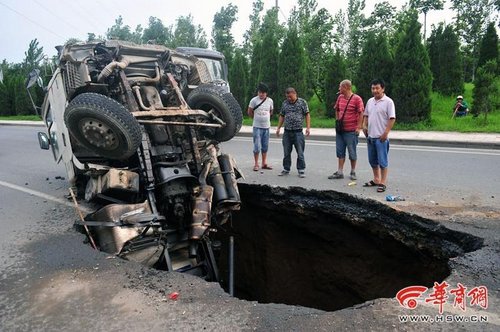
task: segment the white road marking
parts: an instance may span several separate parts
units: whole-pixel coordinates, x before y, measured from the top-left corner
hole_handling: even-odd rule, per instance
[[[500,156],[500,151],[483,149],[475,149],[457,148],[441,147],[410,145],[391,144],[390,149],[393,150],[428,152],[448,153],[455,154],[479,155],[496,156]],[[332,141],[328,141],[306,140],[306,145],[319,146],[334,147],[336,142]],[[235,137],[230,141],[247,142],[252,142],[252,138],[248,137]],[[281,139],[272,138],[274,139],[270,139],[270,143],[277,144],[281,144]],[[366,148],[366,143],[360,143],[359,148]]]
[[[39,191],[34,190],[0,180],[0,186],[2,186],[15,190],[29,194],[47,200],[73,208],[75,208],[74,204],[71,202],[44,193]],[[82,210],[82,212],[90,213],[92,211],[82,206],[80,206],[80,210]]]

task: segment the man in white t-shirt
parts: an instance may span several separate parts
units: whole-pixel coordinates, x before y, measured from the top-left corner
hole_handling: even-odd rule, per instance
[[[267,85],[263,83],[259,83],[257,89],[257,96],[251,99],[247,110],[248,114],[253,120],[253,142],[254,146],[253,150],[254,156],[254,171],[259,171],[259,154],[262,153],[262,169],[272,170],[271,166],[267,164],[267,155],[269,144],[269,139],[270,135],[269,131],[271,124],[270,119],[273,112],[273,100],[267,96],[269,91],[269,89]]]
[[[389,142],[388,135],[394,124],[396,119],[395,108],[393,100],[385,95],[385,82],[381,79],[376,79],[371,82],[371,89],[373,97],[369,99],[366,105],[364,113],[363,128],[364,133],[367,138],[368,158],[373,171],[373,179],[363,185],[367,187],[377,186],[377,192],[384,192],[386,189],[386,184],[388,172],[388,162]]]

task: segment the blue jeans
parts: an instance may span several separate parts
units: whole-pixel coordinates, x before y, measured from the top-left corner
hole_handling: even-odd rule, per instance
[[[349,160],[357,160],[357,156],[356,149],[358,142],[358,135],[356,135],[356,132],[344,132],[340,134],[337,133],[336,138],[336,154],[337,158],[341,159],[345,159],[346,155],[346,147],[349,154]]]
[[[269,128],[261,128],[253,127],[253,142],[254,146],[253,150],[254,154],[258,154],[259,152],[266,153],[267,153],[269,144],[270,131]]]
[[[292,147],[295,147],[297,154],[297,160],[296,164],[298,172],[303,172],[306,167],[304,156],[305,144],[305,139],[302,130],[298,131],[290,131],[284,130],[282,142],[284,151],[283,168],[284,170],[289,172],[291,168],[291,159]]]
[[[368,137],[367,139],[368,159],[370,164],[373,169],[379,167],[383,169],[387,168],[388,166],[389,139],[381,143],[380,138],[374,138]]]

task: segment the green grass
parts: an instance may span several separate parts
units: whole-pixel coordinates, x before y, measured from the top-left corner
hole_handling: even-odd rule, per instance
[[[4,120],[21,121],[41,121],[41,118],[37,115],[18,115],[14,116],[0,116],[0,120]]]
[[[399,130],[435,131],[471,132],[500,132],[500,112],[499,108],[487,115],[487,119],[483,114],[476,118],[470,115],[452,119],[453,112],[452,108],[456,101],[456,96],[444,96],[434,92],[432,94],[432,109],[430,121],[411,124],[402,124],[397,122],[394,129]],[[464,98],[468,103],[470,108],[473,101],[472,96],[473,85],[468,82],[465,86]],[[499,106],[498,99],[498,95],[494,103]],[[500,89],[500,80],[497,83]]]

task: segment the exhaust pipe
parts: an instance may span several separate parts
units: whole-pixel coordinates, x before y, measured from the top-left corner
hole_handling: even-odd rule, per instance
[[[234,203],[240,203],[241,201],[234,168],[231,156],[227,154],[223,154],[218,157],[218,161],[220,166],[221,172],[223,177],[228,198],[227,197],[227,202]]]
[[[212,145],[207,149],[212,158],[211,159],[212,162],[210,172],[208,176],[207,182],[213,187],[214,191],[214,201],[216,205],[224,201],[228,200],[229,197],[226,188],[226,186],[217,157],[217,149]]]

